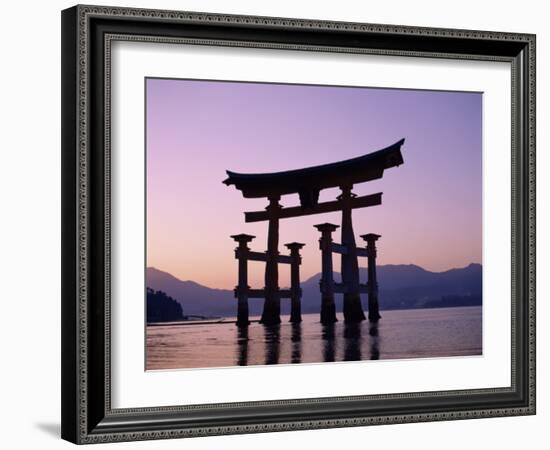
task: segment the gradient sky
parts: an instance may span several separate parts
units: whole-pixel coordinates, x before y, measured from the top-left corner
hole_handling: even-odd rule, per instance
[[[222,184],[227,169],[239,172],[270,172],[306,167],[350,158],[377,150],[404,138],[404,165],[386,170],[382,179],[357,185],[353,191],[361,195],[383,191],[382,205],[353,211],[353,219],[358,245],[363,243],[358,236],[369,232],[383,235],[378,242],[378,264],[416,264],[432,271],[441,271],[482,261],[482,94],[474,93],[201,81],[185,80],[146,79],[147,227],[147,265],[166,271],[183,280],[192,280],[210,287],[233,288],[236,283],[237,265],[233,252],[235,244],[229,235],[243,233],[257,236],[250,246],[258,252],[266,249],[267,223],[245,224],[243,211],[262,210],[267,204],[265,199],[244,199],[236,187]],[[297,241],[305,243],[301,273],[303,280],[320,271],[319,233],[312,225],[324,222],[340,223],[339,212],[282,220],[280,228],[281,253],[285,242]],[[251,262],[249,285],[263,288],[263,263]],[[321,191],[320,201],[334,199],[339,189]],[[284,206],[298,205],[298,195],[282,196]],[[288,268],[281,266],[281,286],[288,285]],[[339,259],[334,255],[335,270],[339,271]],[[338,243],[340,239],[338,232],[333,235]]]

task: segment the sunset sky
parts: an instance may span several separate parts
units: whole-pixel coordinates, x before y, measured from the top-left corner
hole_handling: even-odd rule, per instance
[[[229,235],[243,233],[257,236],[249,246],[258,252],[266,249],[267,223],[245,224],[243,212],[264,209],[266,199],[244,199],[234,186],[223,185],[227,169],[239,172],[270,172],[293,169],[348,159],[386,147],[405,137],[402,166],[386,170],[382,179],[357,185],[353,191],[360,195],[383,191],[382,205],[353,211],[353,219],[358,245],[363,245],[360,234],[375,233],[382,235],[378,243],[378,264],[416,264],[434,272],[481,262],[482,248],[482,93],[447,92],[182,80],[146,79],[147,234],[147,265],[166,271],[183,280],[191,280],[210,287],[233,289],[236,283],[237,265],[233,252],[235,244]],[[320,271],[319,233],[312,225],[324,222],[340,224],[340,213],[281,220],[280,229],[280,252],[286,251],[284,243],[296,241],[305,243],[301,273],[303,281]],[[257,289],[263,287],[263,263],[252,263],[249,284]],[[338,188],[322,191],[320,200],[332,200],[339,192]],[[298,195],[282,197],[281,203],[286,206],[298,205]],[[288,285],[288,266],[281,266],[281,286]],[[334,256],[335,270],[339,271],[339,259]],[[341,240],[337,231],[335,241]]]

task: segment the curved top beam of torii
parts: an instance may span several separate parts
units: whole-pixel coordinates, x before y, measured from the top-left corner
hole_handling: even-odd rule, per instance
[[[275,197],[288,194],[299,193],[302,207],[313,206],[317,204],[320,190],[333,187],[348,186],[381,178],[385,169],[401,165],[403,161],[401,149],[405,139],[401,139],[389,147],[354,158],[346,160],[322,165],[287,171],[270,173],[245,174],[227,171],[228,178],[222,182],[227,185],[233,185],[242,192],[245,198]]]

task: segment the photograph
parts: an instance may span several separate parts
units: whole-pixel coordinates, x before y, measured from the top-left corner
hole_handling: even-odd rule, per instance
[[[230,80],[144,78],[145,129],[146,243],[144,301],[146,313],[145,371],[432,358],[467,358],[483,356],[483,92],[427,90],[354,86],[275,83]],[[139,298],[134,307],[144,308]]]

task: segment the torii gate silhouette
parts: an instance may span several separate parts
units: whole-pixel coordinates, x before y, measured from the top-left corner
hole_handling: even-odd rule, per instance
[[[369,320],[376,321],[380,318],[378,311],[374,242],[381,236],[372,233],[362,236],[368,243],[367,250],[357,248],[352,223],[352,210],[382,204],[382,192],[358,197],[352,191],[353,185],[382,178],[384,170],[404,164],[401,150],[404,138],[389,147],[355,158],[323,165],[275,173],[246,174],[227,171],[228,178],[223,181],[226,185],[234,185],[247,198],[267,198],[269,203],[264,211],[245,212],[245,222],[268,221],[267,252],[251,252],[247,245],[254,237],[244,234],[231,236],[240,244],[236,250],[236,257],[239,261],[239,283],[234,292],[238,300],[238,312],[237,325],[248,325],[248,297],[261,297],[265,299],[261,323],[268,325],[280,323],[280,298],[292,298],[291,322],[300,321],[299,251],[303,244],[297,243],[285,244],[292,251],[289,256],[279,254],[279,220],[283,219],[338,211],[342,211],[341,234],[341,244],[332,243],[331,234],[338,226],[331,224],[323,224],[315,226],[323,233],[320,242],[323,253],[323,265],[321,321],[326,324],[336,321],[333,297],[334,292],[344,293],[343,313],[345,322],[359,322],[365,319],[359,293],[367,289],[369,296]],[[252,289],[247,285],[247,260],[265,261],[265,286],[264,290]],[[291,290],[279,290],[278,263],[291,263]],[[369,281],[366,289],[359,281],[358,256],[369,256]],[[341,285],[330,281],[328,271],[332,278],[332,252],[341,254]],[[339,186],[341,193],[336,200],[318,203],[320,190]],[[295,193],[299,195],[300,205],[283,208],[279,202],[281,196]]]

